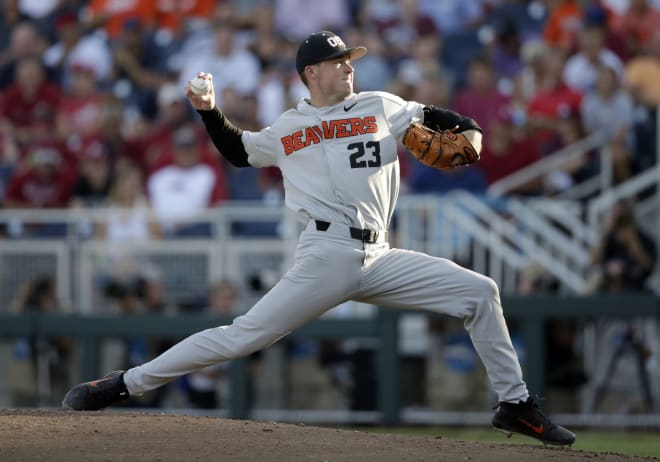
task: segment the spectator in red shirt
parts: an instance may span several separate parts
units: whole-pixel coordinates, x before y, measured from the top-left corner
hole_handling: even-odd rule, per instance
[[[630,0],[627,11],[621,15],[614,18],[613,23],[613,29],[619,32],[621,37],[624,38],[633,55],[637,55],[643,52],[644,48],[651,40],[654,34],[660,27],[660,11],[647,0]]]
[[[60,103],[61,93],[59,87],[46,79],[45,69],[38,58],[29,57],[21,59],[16,68],[15,83],[8,88],[3,99],[3,116],[13,125],[18,142],[23,146],[36,139],[41,139],[45,134],[52,135],[56,110]]]
[[[72,67],[72,80],[70,90],[66,92],[59,105],[56,118],[56,128],[57,136],[63,140],[74,141],[98,135],[102,119],[102,113],[104,102],[104,95],[98,90],[93,68],[80,64]]]
[[[524,125],[516,124],[510,111],[505,111],[492,123],[489,138],[489,142],[485,144],[481,156],[481,160],[473,167],[481,169],[485,172],[489,186],[501,179],[539,160],[541,156],[537,146],[528,138],[526,129]],[[535,194],[542,193],[542,182],[537,179],[508,192],[508,194]]]
[[[527,118],[533,140],[540,148],[542,155],[549,154],[552,148],[550,145],[555,133],[556,128],[559,122],[569,116],[579,114],[582,95],[566,85],[562,76],[565,60],[563,53],[557,49],[549,50],[544,61],[545,74],[537,93],[531,99],[527,107]]]
[[[499,91],[496,85],[496,75],[493,67],[489,60],[482,56],[477,56],[470,61],[467,72],[467,87],[459,92],[452,105],[453,110],[479,121],[485,135],[489,132],[490,125],[500,112],[510,105],[510,97]]]
[[[26,159],[26,168],[15,172],[10,181],[7,188],[4,205],[8,208],[53,208],[66,207],[70,197],[72,178],[71,170],[66,167],[62,153],[54,145],[40,144],[30,150]]]

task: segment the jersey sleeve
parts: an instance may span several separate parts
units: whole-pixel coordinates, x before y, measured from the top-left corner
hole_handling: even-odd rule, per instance
[[[390,126],[391,133],[398,139],[401,137],[411,122],[415,121],[422,123],[424,118],[423,109],[423,105],[417,102],[411,101],[407,101],[395,95],[383,93],[383,109],[387,120]]]
[[[242,135],[243,144],[248,155],[248,162],[254,167],[262,167],[277,166],[277,162],[275,138],[273,131],[271,127],[267,127],[257,132],[244,131]]]

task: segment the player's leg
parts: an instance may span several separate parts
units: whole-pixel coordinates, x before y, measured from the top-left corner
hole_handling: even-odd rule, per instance
[[[551,444],[572,444],[575,438],[573,434],[549,421],[541,412],[529,395],[516,352],[513,347],[503,314],[498,287],[492,279],[462,267],[449,260],[415,252],[389,248],[364,269],[362,300],[378,305],[425,310],[445,314],[463,319],[475,349],[485,367],[489,379],[501,405],[493,423],[503,429],[529,435]]]
[[[492,279],[461,267],[450,260],[433,257],[421,253],[391,248],[365,269],[363,279],[363,299],[378,305],[427,310],[464,319],[466,329],[485,367],[494,390],[500,401],[524,400],[529,396],[522,376],[522,372],[505,323],[498,288]]]
[[[269,346],[298,327],[317,317],[330,308],[346,300],[342,290],[348,287],[327,283],[327,279],[318,279],[311,274],[307,274],[308,280],[295,282],[285,277],[244,315],[237,317],[230,325],[211,328],[191,335],[151,361],[127,371],[124,379],[131,394],[152,390],[180,376],[213,364],[245,356]]]
[[[359,288],[363,254],[355,249],[355,243],[344,244],[317,237],[301,239],[294,265],[272,289],[244,315],[237,317],[230,325],[211,328],[189,336],[149,362],[131,369],[111,380],[104,379],[77,385],[68,393],[63,402],[64,406],[74,410],[101,408],[125,397],[157,388],[180,376],[217,363],[245,356],[270,345],[293,330],[353,296]]]

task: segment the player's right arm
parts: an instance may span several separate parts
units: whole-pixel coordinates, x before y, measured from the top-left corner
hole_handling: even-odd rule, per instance
[[[184,91],[194,109],[199,113],[207,131],[213,143],[219,152],[233,165],[237,167],[248,167],[252,165],[248,162],[248,154],[242,141],[243,130],[233,125],[215,104],[215,96],[212,81],[212,75],[201,72],[196,76],[211,80],[208,93],[198,95],[193,93],[189,82],[186,86]]]

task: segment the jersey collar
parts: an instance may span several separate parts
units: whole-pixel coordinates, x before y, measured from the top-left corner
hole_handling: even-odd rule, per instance
[[[301,98],[297,106],[297,110],[305,114],[310,115],[321,115],[333,112],[339,108],[345,105],[349,105],[356,101],[358,95],[355,92],[346,99],[332,106],[326,106],[319,108],[312,106],[308,98]]]

